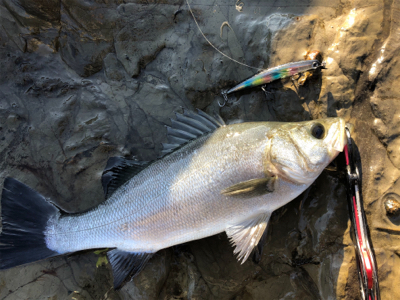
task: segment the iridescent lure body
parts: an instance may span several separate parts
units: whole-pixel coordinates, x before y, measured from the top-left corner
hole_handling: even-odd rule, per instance
[[[292,76],[312,70],[314,70],[320,67],[324,67],[324,63],[321,63],[317,60],[304,60],[302,61],[298,61],[282,65],[276,67],[261,71],[261,72],[240,83],[227,91],[226,90],[226,94],[228,94],[249,88],[269,83],[275,80]]]
[[[313,60],[306,60],[284,64],[282,65],[264,70],[253,76],[247,79],[230,89],[221,93],[227,102],[227,95],[241,90],[258,86],[266,84],[276,80],[301,74],[311,70],[315,70],[318,68],[325,68],[325,62],[321,62],[315,59]]]

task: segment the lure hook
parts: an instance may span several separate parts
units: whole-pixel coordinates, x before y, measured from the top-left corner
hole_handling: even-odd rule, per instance
[[[291,80],[294,81],[299,80],[303,75],[303,73],[300,73],[292,76],[291,75]],[[295,78],[296,75],[297,75],[299,77]]]
[[[221,92],[222,95],[224,99],[224,102],[221,104],[219,100],[217,100],[218,104],[221,108],[225,106],[228,101],[228,98],[226,92]]]
[[[265,93],[265,94],[267,98],[267,94],[272,94],[272,93],[266,90],[266,85],[262,85],[261,88],[264,93]]]

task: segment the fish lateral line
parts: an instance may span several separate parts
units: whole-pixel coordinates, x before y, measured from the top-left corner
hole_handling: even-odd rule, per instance
[[[157,251],[171,246],[206,237],[225,231],[235,247],[234,253],[243,264],[247,260],[264,235],[272,212],[300,195],[343,148],[345,143],[341,134],[344,120],[340,118],[322,119],[318,121],[288,123],[278,122],[254,122],[226,125],[220,117],[212,117],[203,112],[186,111],[176,115],[176,122],[172,122],[168,135],[169,143],[164,145],[165,150],[171,152],[150,165],[146,162],[113,158],[109,161],[103,174],[108,176],[102,180],[104,192],[109,198],[102,204],[85,213],[64,218],[62,212],[46,198],[24,184],[9,177],[5,178],[1,201],[2,231],[0,235],[0,270],[7,269],[51,257],[88,249],[109,248],[107,256],[112,267],[115,289],[119,288],[129,277],[137,275]],[[175,174],[195,174],[199,177],[187,176],[180,188],[164,201],[150,205],[149,200],[172,191],[170,184],[181,178]],[[134,213],[145,207],[150,208],[128,222],[121,222],[115,226],[83,235],[74,233],[99,228],[123,219],[126,214]],[[315,133],[315,125],[322,127],[327,134]],[[207,168],[207,172],[199,172],[201,167],[212,163],[214,168]],[[187,173],[182,173],[187,167],[187,161],[194,167]],[[213,139],[203,148],[204,140],[208,139],[207,132]],[[310,164],[311,173],[304,169],[304,163]],[[285,164],[289,157],[294,157],[290,164]],[[284,174],[295,183],[286,182]],[[227,196],[237,197],[232,202]],[[311,160],[302,159],[306,154]],[[185,155],[190,155],[187,160],[182,159]],[[58,232],[61,238],[53,238]],[[304,184],[303,178],[311,180]],[[149,183],[140,188],[143,182]],[[175,216],[189,217],[184,219]],[[201,155],[197,155],[200,148]]]
[[[154,163],[167,156],[179,150],[191,142],[196,140],[208,134],[212,133],[219,128],[225,126],[225,122],[219,115],[211,116],[198,109],[196,113],[183,108],[183,113],[175,113],[176,120],[171,119],[171,126],[167,126],[167,138],[171,143],[163,143],[162,156],[155,160],[151,161],[142,161],[132,160],[121,157],[112,157],[108,160],[101,179],[106,200],[110,198],[114,192],[131,179]],[[84,229],[74,230],[73,233],[84,232],[108,226],[114,224],[132,216],[132,212],[110,222]],[[150,201],[155,201],[164,196],[167,191],[163,191]],[[150,203],[148,202],[135,211],[136,214],[143,210]],[[49,236],[65,235],[65,233],[46,233]],[[75,216],[85,214],[83,213],[74,214]],[[73,214],[64,214],[67,216]]]

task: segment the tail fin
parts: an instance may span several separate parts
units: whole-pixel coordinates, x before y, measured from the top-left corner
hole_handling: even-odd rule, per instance
[[[49,218],[55,215],[60,211],[37,192],[13,178],[5,178],[1,201],[2,231],[0,237],[0,269],[6,269],[43,259],[52,256],[59,254],[47,248],[44,233]]]

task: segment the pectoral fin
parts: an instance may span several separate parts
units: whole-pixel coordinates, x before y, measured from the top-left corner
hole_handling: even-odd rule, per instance
[[[268,224],[269,218],[270,220],[271,213],[264,213],[253,219],[247,220],[239,224],[228,227],[225,231],[235,247],[234,254],[238,254],[238,260],[241,260],[242,264],[247,260],[253,249],[259,242]]]
[[[221,194],[228,196],[238,196],[251,197],[260,196],[268,193],[272,193],[274,190],[277,177],[275,176],[271,176],[269,177],[253,179],[235,184],[221,191]]]

